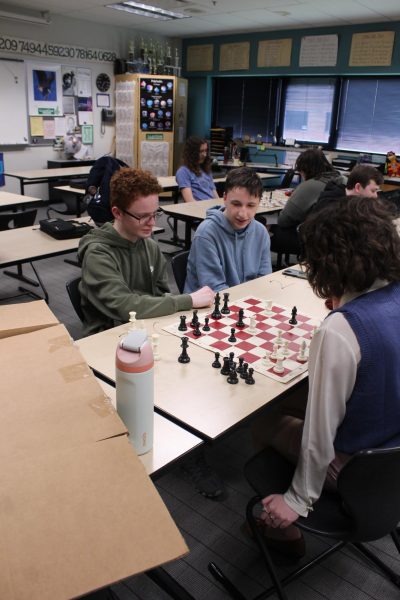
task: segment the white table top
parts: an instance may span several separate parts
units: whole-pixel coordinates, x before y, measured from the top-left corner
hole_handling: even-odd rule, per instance
[[[285,392],[307,375],[303,374],[286,385],[256,373],[256,385],[229,385],[219,371],[210,367],[214,357],[212,352],[191,344],[189,348],[190,364],[179,364],[177,359],[181,351],[179,338],[162,330],[163,326],[176,322],[179,318],[179,313],[155,319],[149,319],[143,322],[149,334],[159,333],[159,351],[162,359],[155,363],[155,404],[166,416],[170,415],[207,438],[214,439],[223,434]],[[314,295],[307,281],[283,275],[281,271],[240,285],[230,289],[231,300],[250,295],[274,301],[288,307],[297,306],[299,312],[322,320],[328,312],[323,301]],[[89,365],[112,381],[115,381],[115,350],[120,338],[127,330],[128,325],[123,325],[80,340],[76,342]],[[198,314],[210,313],[209,309]],[[191,311],[187,311],[187,316],[191,315]]]
[[[245,166],[252,168],[259,169],[267,169],[271,171],[286,171],[294,167],[290,165],[286,164],[281,164],[275,165],[275,163],[255,162],[247,161]],[[219,160],[218,163],[221,167],[230,168],[237,168],[245,165],[234,165],[232,161],[228,161],[226,164],[224,161]]]
[[[58,240],[43,232],[39,229],[39,225],[6,230],[0,232],[0,266],[4,266],[28,261],[66,253],[76,250],[79,244],[80,238],[64,240]],[[74,220],[93,224],[92,220],[86,216]]]
[[[201,439],[170,421],[157,413],[154,413],[154,438],[153,449],[149,452],[140,456],[139,457],[148,475],[154,475],[158,471],[181,457],[203,443]],[[110,400],[114,408],[116,408],[116,389],[99,379],[97,380]]]
[[[11,193],[4,191],[0,191],[0,207],[1,209],[9,207],[14,207],[23,204],[42,202],[41,198],[37,198],[25,195]]]
[[[11,176],[16,178],[25,180],[48,179],[58,179],[77,176],[83,176],[89,174],[92,166],[81,166],[79,167],[73,167],[49,169],[24,170],[18,171],[11,171],[3,173],[6,176]]]

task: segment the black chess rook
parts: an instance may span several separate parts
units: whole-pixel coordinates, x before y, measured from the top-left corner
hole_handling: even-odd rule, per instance
[[[180,323],[178,327],[178,330],[181,331],[187,331],[186,318],[186,317],[187,316],[184,315],[180,316]]]
[[[219,352],[215,352],[215,359],[212,364],[212,367],[215,368],[221,368],[221,363],[219,359],[220,358],[220,354]]]
[[[223,364],[222,368],[220,372],[223,375],[229,375],[230,373],[231,368],[230,365],[229,357],[223,357]]]
[[[186,363],[190,362],[190,357],[189,357],[187,352],[188,342],[188,337],[184,336],[181,339],[181,344],[182,352],[180,356],[178,358],[178,362],[182,363]]]

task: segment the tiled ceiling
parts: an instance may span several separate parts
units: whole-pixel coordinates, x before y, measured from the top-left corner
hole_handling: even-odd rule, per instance
[[[63,16],[92,22],[125,27],[166,36],[185,38],[206,35],[213,35],[257,31],[271,31],[279,29],[289,29],[330,26],[338,26],[400,20],[400,0],[208,0],[140,0],[144,4],[150,4],[189,15],[188,19],[163,21],[109,9],[104,5],[118,0],[60,0],[12,0],[12,6],[43,11],[49,11],[51,15]]]

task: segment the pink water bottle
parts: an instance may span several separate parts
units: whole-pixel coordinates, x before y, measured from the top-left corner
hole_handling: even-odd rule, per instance
[[[129,438],[139,455],[143,454],[151,450],[153,445],[154,397],[154,360],[151,345],[147,339],[147,332],[143,330],[134,330],[121,340],[116,350],[116,395],[117,411],[129,432]]]

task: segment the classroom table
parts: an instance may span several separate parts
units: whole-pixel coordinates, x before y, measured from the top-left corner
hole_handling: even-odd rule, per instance
[[[240,166],[244,166],[262,171],[264,170],[270,173],[277,173],[274,176],[284,173],[293,167],[287,164],[280,164],[261,162],[256,162],[248,161],[239,165],[233,163],[233,161],[224,162],[223,160],[218,160],[218,164],[220,167],[230,169],[235,168],[239,168]]]
[[[80,238],[76,238],[64,240],[58,240],[43,232],[39,229],[39,225],[0,231],[0,268],[30,263],[39,283],[29,280],[27,282],[42,288],[46,302],[48,301],[48,293],[33,263],[35,261],[69,253],[77,250],[79,244]],[[74,220],[93,224],[90,217],[82,217]],[[24,288],[18,288],[23,292],[40,298],[37,294]],[[13,277],[17,274],[5,272]]]
[[[165,468],[171,466],[179,459],[204,443],[201,439],[157,413],[154,413],[154,440],[152,450],[140,456],[139,457],[148,475],[154,478],[160,475]],[[97,380],[110,400],[114,408],[116,408],[116,388],[97,378]]]
[[[400,177],[396,177],[384,175],[384,179],[385,183],[390,183],[399,186],[400,184]]]
[[[191,244],[192,226],[194,222],[205,220],[207,210],[215,206],[223,206],[224,201],[220,199],[211,199],[207,200],[167,205],[162,206],[162,209],[165,214],[185,223],[185,229],[184,250],[190,249]],[[261,201],[257,209],[257,215],[280,212],[286,204],[288,198],[283,190],[276,190],[269,193],[266,191],[266,199]]]
[[[30,206],[42,202],[41,198],[37,198],[20,194],[17,194],[4,191],[0,191],[0,210],[6,209],[20,207]]]
[[[214,357],[214,353],[193,344],[189,344],[189,355],[191,359],[188,364],[182,364],[176,361],[181,351],[181,339],[164,331],[162,327],[179,321],[179,313],[159,318],[149,319],[143,322],[149,334],[159,333],[159,351],[161,358],[155,365],[155,406],[158,412],[169,418],[205,440],[213,440],[226,433],[254,415],[270,403],[277,401],[307,376],[305,373],[285,385],[260,374],[255,373],[256,385],[245,385],[242,380],[238,385],[229,385],[217,370],[211,367]],[[287,276],[281,271],[234,287],[230,289],[231,301],[249,295],[273,301],[290,308],[295,304],[300,312],[321,321],[328,313],[323,301],[315,296],[306,280]],[[115,351],[120,338],[130,327],[126,324],[82,339],[76,342],[83,356],[98,376],[114,385],[115,379]],[[208,309],[199,311],[199,316],[212,312]],[[187,311],[187,316],[191,316],[191,311]]]
[[[87,177],[91,169],[91,166],[82,166],[78,167],[74,167],[47,169],[26,170],[5,172],[3,175],[19,179],[20,185],[20,191],[23,196],[25,192],[25,186],[34,184],[47,183],[51,181],[74,178]]]

